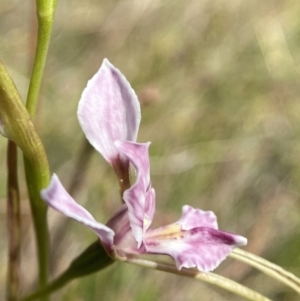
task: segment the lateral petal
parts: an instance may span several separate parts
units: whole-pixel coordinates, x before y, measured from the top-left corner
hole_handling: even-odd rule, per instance
[[[106,59],[104,59],[103,63],[98,71],[89,81],[81,96],[78,109],[78,118],[83,131],[89,141],[103,156],[112,165],[113,161],[118,159],[118,152],[113,141],[120,140],[136,141],[141,116],[140,107],[136,94],[123,74]]]
[[[155,193],[153,188],[151,188],[150,177],[150,171],[148,150],[150,143],[136,143],[125,141],[117,141],[115,144],[119,151],[134,165],[136,172],[136,180],[135,184],[124,192],[123,198],[127,205],[130,223],[134,236],[138,243],[138,248],[141,246],[144,233],[151,225],[155,209]]]
[[[71,218],[72,218],[85,225],[92,229],[98,236],[109,254],[114,254],[113,240],[115,234],[113,230],[106,226],[102,224],[97,222],[89,212],[77,203],[75,201],[68,193],[63,186],[60,181],[56,174],[54,174],[48,187],[41,191],[41,197],[49,206]]]

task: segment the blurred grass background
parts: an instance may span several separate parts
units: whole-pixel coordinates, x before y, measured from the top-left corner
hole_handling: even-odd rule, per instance
[[[52,171],[59,175],[66,187],[71,187],[74,197],[104,223],[120,204],[115,174],[99,154],[91,153],[87,147],[83,155],[88,165],[86,170],[82,161],[78,166],[78,158],[86,146],[76,116],[77,104],[86,82],[99,68],[105,56],[123,72],[139,96],[142,107],[142,120],[138,142],[153,141],[150,149],[152,181],[157,194],[157,210],[154,226],[170,223],[178,219],[184,204],[216,212],[221,229],[238,233],[249,238],[248,250],[273,261],[300,276],[300,202],[300,87],[299,83],[300,59],[300,2],[293,0],[270,1],[209,0],[122,0],[71,0],[58,2],[52,41],[46,68],[37,122],[37,127],[46,148]],[[142,301],[163,300],[241,300],[231,294],[196,281],[122,264],[115,264],[103,272],[75,281],[53,296],[52,300],[138,300]],[[34,1],[2,0],[0,4],[0,58],[8,69],[24,100],[26,96],[35,44],[36,23]],[[53,277],[63,270],[73,258],[96,238],[92,232],[49,209],[52,245],[51,272]],[[269,296],[272,300],[285,301],[299,300],[291,290],[240,263],[228,259],[217,269],[218,273],[232,278]],[[20,180],[22,200],[22,290],[25,294],[33,287],[36,275],[35,251],[23,172],[20,167]],[[6,141],[3,137],[0,141],[0,236],[1,240],[0,299],[4,299],[7,255],[6,217],[6,164],[5,159]],[[75,179],[76,163],[82,180]]]

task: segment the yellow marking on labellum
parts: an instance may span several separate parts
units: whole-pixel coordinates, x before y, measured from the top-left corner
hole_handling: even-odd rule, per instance
[[[150,232],[147,232],[147,238],[153,238],[153,237],[157,238],[172,239],[182,237],[185,235],[184,231],[182,231],[181,226],[182,225],[177,224],[173,224],[168,226],[156,229],[156,230]]]

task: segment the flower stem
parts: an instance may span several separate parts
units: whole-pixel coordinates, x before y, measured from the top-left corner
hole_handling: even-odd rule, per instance
[[[24,156],[24,162],[27,186],[28,188],[31,207],[36,237],[38,253],[39,273],[39,287],[41,288],[46,287],[48,275],[48,263],[49,243],[47,221],[47,208],[40,197],[40,190],[48,185],[49,181],[49,169],[43,170],[43,166],[33,164]],[[36,114],[38,100],[48,51],[53,24],[54,14],[56,6],[57,0],[36,0],[38,24],[38,29],[37,44],[32,73],[27,98],[26,107],[33,120]],[[45,297],[40,300],[47,300]]]
[[[47,222],[47,207],[43,201],[40,196],[40,190],[44,188],[48,185],[50,176],[49,170],[43,170],[44,166],[40,166],[34,165],[24,156],[24,162],[26,179],[29,195],[32,215],[36,238],[38,256],[39,278],[39,287],[42,288],[46,286],[48,277],[48,272],[49,266],[48,262],[49,250],[49,238]],[[48,300],[46,299],[40,299],[43,300]]]
[[[269,276],[285,284],[294,290],[300,295],[300,279],[293,274],[274,264],[264,259],[249,252],[239,249],[234,249],[230,256],[231,257],[237,260],[244,262],[257,269]]]
[[[37,249],[39,264],[39,275],[40,287],[46,285],[48,268],[48,233],[46,217],[46,213],[47,207],[40,197],[40,190],[44,188],[48,185],[50,177],[49,167],[47,157],[42,143],[36,131],[29,114],[21,99],[19,94],[12,80],[1,62],[0,63],[0,127],[6,136],[11,140],[23,151],[26,176],[32,214],[35,228],[37,243]]]
[[[234,281],[213,273],[205,273],[201,272],[191,269],[187,269],[183,268],[179,272],[175,266],[169,264],[153,262],[153,261],[132,258],[126,260],[126,262],[146,268],[158,270],[174,274],[188,277],[203,281],[222,288],[245,298],[246,299],[254,301],[272,301],[264,296],[238,283],[234,282]]]
[[[57,0],[36,0],[37,8],[38,28],[37,45],[35,55],[33,68],[28,92],[26,106],[30,115],[34,119],[36,113],[39,94],[47,57],[52,29],[54,16]]]
[[[7,154],[7,166],[8,172],[7,179],[7,219],[9,247],[8,273],[7,276],[7,300],[11,301],[15,301],[18,299],[19,289],[19,282],[20,260],[20,200],[18,180],[17,169],[17,148],[16,144],[12,141],[8,139]]]

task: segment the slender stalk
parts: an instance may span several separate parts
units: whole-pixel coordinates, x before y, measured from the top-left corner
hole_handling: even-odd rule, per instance
[[[22,150],[24,155],[24,161],[27,167],[26,172],[27,182],[30,199],[30,203],[33,214],[38,250],[38,257],[40,265],[39,270],[40,287],[43,287],[47,280],[48,258],[48,233],[46,219],[46,213],[47,207],[40,197],[40,190],[48,185],[50,177],[49,167],[47,157],[42,143],[37,133],[31,118],[21,99],[19,94],[12,80],[1,62],[0,63],[0,130]]]
[[[152,261],[133,258],[124,261],[141,267],[158,270],[174,274],[188,277],[203,281],[213,285],[217,286],[240,296],[248,300],[257,301],[272,301],[264,296],[240,284],[216,274],[212,273],[205,273],[201,272],[191,269],[186,269],[184,268],[178,271],[175,266],[168,264],[154,262]]]
[[[38,101],[39,94],[46,62],[50,41],[53,24],[54,15],[56,6],[57,0],[36,0],[37,6],[38,30],[37,43],[32,73],[28,92],[26,106],[30,115],[34,119],[36,113]]]
[[[26,178],[35,230],[37,243],[39,270],[39,287],[41,288],[46,287],[48,275],[48,261],[49,245],[47,221],[47,208],[40,197],[40,190],[48,185],[49,179],[49,170],[43,173],[39,166],[33,164],[24,156],[24,162]],[[40,90],[48,51],[53,24],[54,14],[56,6],[57,0],[36,0],[37,9],[38,27],[37,45],[27,99],[26,103],[26,107],[33,120],[35,118]],[[40,300],[47,300],[45,297]]]
[[[264,259],[249,252],[239,249],[234,249],[230,256],[230,257],[248,264],[254,267],[269,276],[285,284],[294,290],[300,295],[300,279],[293,274],[274,264]]]
[[[8,139],[7,154],[7,166],[8,172],[7,179],[8,177],[7,186],[7,219],[9,247],[8,273],[7,278],[7,301],[16,301],[19,296],[19,282],[20,260],[20,200],[18,180],[17,169],[17,148],[16,144],[12,141]]]
[[[29,196],[30,200],[31,210],[35,232],[36,238],[38,256],[39,278],[39,287],[42,288],[46,286],[48,277],[49,261],[49,238],[47,222],[47,207],[43,201],[40,196],[40,190],[44,188],[48,185],[50,177],[49,169],[44,172],[40,169],[40,166],[34,165],[24,156],[25,173]],[[43,300],[48,300],[46,299],[40,299]]]

